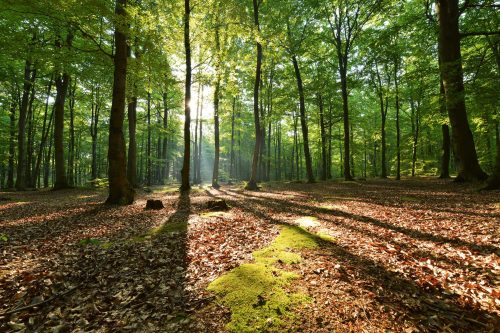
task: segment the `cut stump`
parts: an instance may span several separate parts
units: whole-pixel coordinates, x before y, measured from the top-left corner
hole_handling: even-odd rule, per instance
[[[207,208],[212,211],[226,211],[230,209],[230,208],[225,201],[226,200],[211,200],[207,202]]]
[[[165,208],[161,200],[154,200],[150,199],[146,201],[148,202],[147,203],[145,209],[158,210]]]

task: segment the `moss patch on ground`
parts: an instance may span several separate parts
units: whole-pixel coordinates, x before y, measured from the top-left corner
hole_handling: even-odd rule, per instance
[[[308,296],[299,292],[295,293],[288,291],[288,287],[293,279],[299,278],[295,273],[277,267],[277,263],[290,265],[300,262],[302,256],[294,251],[319,247],[322,241],[321,237],[310,233],[303,228],[292,226],[282,226],[280,235],[267,247],[253,253],[254,262],[242,265],[230,271],[214,281],[208,286],[208,290],[214,292],[219,298],[221,302],[231,310],[231,320],[226,327],[233,332],[279,332],[284,323],[294,319],[292,310],[296,306],[309,300]]]

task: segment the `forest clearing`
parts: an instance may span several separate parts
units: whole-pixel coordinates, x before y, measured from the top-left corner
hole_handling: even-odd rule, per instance
[[[1,233],[9,238],[0,243],[2,254],[0,270],[0,312],[50,299],[56,295],[65,294],[47,303],[1,318],[1,331],[37,331],[78,332],[99,331],[226,332],[228,323],[239,325],[235,331],[324,332],[494,332],[499,323],[499,239],[500,201],[489,193],[479,193],[469,186],[460,186],[447,181],[424,179],[406,179],[399,182],[379,180],[356,182],[327,182],[315,184],[268,184],[262,192],[243,191],[240,186],[223,186],[218,190],[207,187],[195,188],[188,197],[171,188],[159,187],[152,193],[139,192],[135,204],[128,206],[102,206],[106,193],[102,190],[79,190],[3,193],[0,208]],[[221,295],[206,289],[210,284],[240,267],[255,262],[256,252],[269,246],[278,236],[283,227],[300,227],[305,236],[318,240],[318,246],[290,249],[301,258],[290,263],[280,259],[274,265],[280,269],[294,274],[291,281],[281,286],[285,295],[300,293],[307,297],[294,304],[285,299],[285,309],[278,315],[275,308],[266,309],[266,301],[273,300],[268,289],[259,290],[259,281],[244,281],[259,275],[242,276],[235,289],[257,288],[259,295],[251,295],[252,316],[232,320],[239,307],[231,308]],[[225,199],[230,207],[228,211],[214,212],[207,209],[207,200]],[[160,199],[166,207],[161,210],[144,210],[146,198]]]

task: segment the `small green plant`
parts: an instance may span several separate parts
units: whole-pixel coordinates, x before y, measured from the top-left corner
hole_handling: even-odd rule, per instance
[[[8,237],[6,234],[0,233],[0,242],[7,242],[9,238]]]
[[[90,245],[97,246],[101,245],[101,241],[97,239],[91,238],[84,238],[79,241],[79,244],[83,246]]]

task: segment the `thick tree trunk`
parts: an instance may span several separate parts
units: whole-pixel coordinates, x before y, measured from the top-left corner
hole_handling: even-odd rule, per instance
[[[472,133],[470,129],[467,117],[465,102],[465,96],[460,45],[459,18],[459,7],[458,0],[437,0],[437,8],[439,23],[439,54],[441,62],[440,68],[444,86],[446,98],[446,106],[452,128],[453,143],[456,155],[459,161],[459,173],[455,181],[462,181],[485,180],[487,177],[486,173],[480,167]]]
[[[257,179],[257,173],[261,142],[261,129],[259,109],[259,92],[261,77],[262,55],[262,46],[257,39],[256,45],[257,51],[257,57],[254,87],[254,104],[254,110],[255,140],[250,179],[246,187],[249,190],[258,190]],[[260,32],[259,15],[259,0],[253,0],[253,12],[255,29]]]
[[[190,145],[191,137],[190,133],[191,111],[190,106],[191,96],[192,74],[191,56],[190,33],[190,15],[191,9],[190,4],[190,0],[184,0],[184,40],[186,64],[185,93],[184,108],[185,108],[184,137],[184,151],[183,164],[181,172],[181,191],[188,191],[190,188],[190,182],[189,178],[190,174]]]
[[[126,168],[125,143],[123,131],[123,125],[125,113],[126,95],[127,60],[128,54],[127,50],[126,13],[125,8],[128,0],[117,0],[115,10],[115,14],[123,19],[124,22],[119,21],[116,23],[114,36],[115,42],[114,69],[113,93],[110,119],[108,159],[109,195],[106,202],[110,204],[131,204],[134,200],[134,191],[128,182]]]
[[[292,60],[295,72],[297,84],[299,95],[299,106],[301,126],[302,131],[304,155],[305,159],[306,167],[307,178],[309,183],[314,183],[315,181],[313,172],[312,167],[312,161],[310,153],[309,144],[309,139],[307,121],[305,111],[305,100],[302,80],[300,70],[296,56],[292,56]]]

